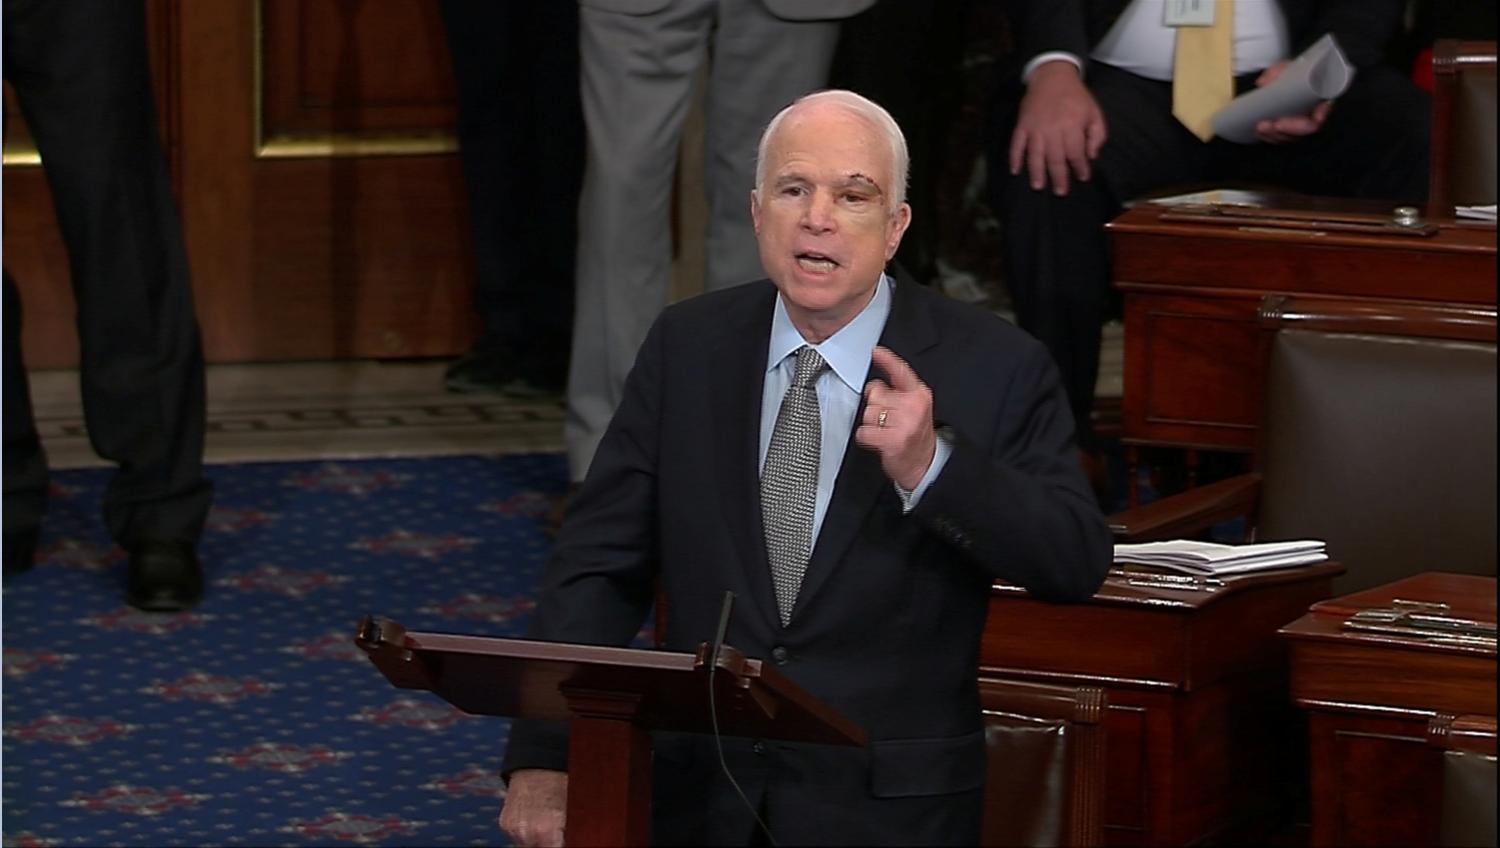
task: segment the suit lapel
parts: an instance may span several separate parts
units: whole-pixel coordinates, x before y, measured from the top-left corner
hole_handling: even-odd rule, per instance
[[[766,550],[760,504],[759,453],[761,406],[775,288],[767,284],[765,297],[734,319],[735,323],[721,338],[715,354],[721,358],[713,370],[724,378],[715,381],[711,402],[719,437],[710,436],[721,487],[721,507],[735,547],[740,553],[742,566],[756,606],[771,627],[780,627]]]
[[[870,510],[883,498],[889,498],[895,508],[899,509],[899,497],[881,467],[878,456],[855,444],[852,430],[826,514],[795,604],[792,623],[840,565]],[[921,355],[938,340],[926,294],[916,283],[904,280],[894,287],[891,311],[879,343],[890,349],[921,373]],[[856,415],[856,428],[865,408],[862,400]]]

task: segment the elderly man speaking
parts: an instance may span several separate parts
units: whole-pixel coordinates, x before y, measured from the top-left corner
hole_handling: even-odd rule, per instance
[[[666,309],[651,330],[580,494],[565,517],[529,636],[544,640],[623,645],[640,630],[659,580],[666,596],[666,648],[686,652],[713,637],[724,591],[738,595],[726,642],[761,659],[866,729],[870,744],[860,749],[725,738],[724,761],[745,797],[730,783],[711,737],[660,733],[655,740],[652,840],[664,844],[975,844],[979,838],[985,758],[976,670],[990,584],[1000,577],[1055,601],[1085,599],[1099,587],[1112,555],[1107,527],[1079,467],[1067,401],[1045,348],[1003,320],[915,285],[895,283],[884,271],[910,222],[905,139],[885,109],[849,91],[824,91],[801,98],[772,119],[762,138],[751,207],[766,280],[694,298]],[[519,845],[561,844],[565,834],[567,735],[555,726],[516,722],[504,763],[509,787],[499,826]]]

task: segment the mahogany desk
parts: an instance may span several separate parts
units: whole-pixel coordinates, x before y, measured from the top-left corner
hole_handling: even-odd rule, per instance
[[[1416,302],[1495,308],[1496,302],[1496,232],[1494,224],[1439,222],[1430,235],[1415,235],[1390,223],[1391,204],[1300,197],[1267,196],[1268,208],[1250,211],[1248,220],[1143,202],[1108,224],[1115,284],[1122,294],[1124,317],[1124,382],[1122,402],[1122,440],[1130,451],[1152,445],[1248,452],[1254,448],[1261,408],[1264,362],[1257,317],[1264,301],[1286,297],[1353,301],[1369,304]]]
[[[1429,730],[1437,733],[1457,715],[1496,715],[1496,648],[1446,643],[1432,639],[1346,630],[1343,622],[1359,610],[1389,606],[1394,599],[1448,603],[1451,616],[1496,622],[1496,577],[1429,572],[1321,603],[1280,631],[1291,647],[1291,690],[1296,703],[1307,711],[1310,745],[1312,840],[1316,845],[1430,845],[1438,842],[1443,774],[1441,750],[1429,744]]]
[[[1345,570],[1339,564],[1321,564],[1228,579],[1223,587],[1208,592],[1133,587],[1113,576],[1089,602],[1069,605],[1045,604],[1010,584],[996,583],[981,649],[981,680],[998,677],[1100,687],[1106,690],[1107,707],[1103,720],[1106,762],[1105,839],[1108,844],[1178,845],[1217,835],[1247,834],[1246,827],[1289,821],[1296,788],[1286,775],[1302,773],[1302,727],[1286,693],[1286,649],[1276,630],[1306,611],[1309,605],[1331,595],[1332,579]]]

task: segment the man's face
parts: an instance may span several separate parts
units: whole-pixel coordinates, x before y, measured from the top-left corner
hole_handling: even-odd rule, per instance
[[[768,144],[764,181],[752,194],[752,213],[762,264],[782,295],[792,321],[806,336],[810,330],[822,340],[846,324],[866,305],[888,259],[893,256],[910,219],[910,208],[904,203],[892,213],[890,205],[892,163],[889,143],[874,124],[841,105],[816,101],[799,107],[785,117]]]

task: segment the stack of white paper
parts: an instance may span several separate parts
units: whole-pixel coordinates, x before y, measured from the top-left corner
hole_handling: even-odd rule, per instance
[[[1325,543],[1319,540],[1307,540],[1235,545],[1185,540],[1114,545],[1114,559],[1117,564],[1151,567],[1202,575],[1225,575],[1316,563],[1327,559]]]
[[[1495,222],[1497,208],[1495,204],[1486,205],[1472,205],[1456,207],[1455,212],[1457,217],[1475,220]]]

